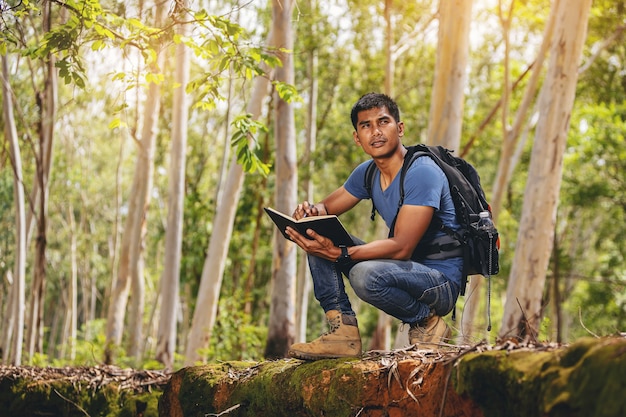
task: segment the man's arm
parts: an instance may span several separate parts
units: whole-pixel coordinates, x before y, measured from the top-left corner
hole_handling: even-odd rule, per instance
[[[348,250],[352,260],[385,259],[408,260],[426,231],[434,213],[434,208],[427,206],[421,206],[403,205],[400,210],[397,217],[394,229],[394,236],[391,238],[373,241],[367,244],[353,247]]]
[[[430,224],[435,209],[428,206],[421,206],[403,205],[396,220],[394,234],[392,238],[377,240],[369,243],[348,248],[348,253],[353,260],[386,259],[408,260]],[[307,238],[288,227],[287,232],[295,243],[308,253],[329,260],[336,260],[341,253],[340,248],[336,247],[330,240],[309,229],[308,234],[313,240]],[[333,193],[327,199],[323,200],[324,204],[329,199],[329,210],[340,210],[349,199],[344,201],[339,194],[332,199]],[[337,212],[328,211],[333,214]]]

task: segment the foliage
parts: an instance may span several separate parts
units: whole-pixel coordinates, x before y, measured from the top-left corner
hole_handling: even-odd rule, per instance
[[[255,136],[260,132],[266,132],[267,128],[261,123],[252,119],[252,114],[247,114],[236,117],[232,123],[235,130],[232,139],[232,145],[235,149],[237,154],[238,160],[243,166],[246,171],[253,172],[259,171],[266,176],[269,172],[269,166],[265,164],[253,153],[248,145],[249,140],[256,141]]]
[[[590,331],[596,334],[612,334],[624,328],[626,315],[626,301],[622,296],[626,287],[626,270],[624,266],[626,252],[623,245],[619,243],[626,230],[625,208],[626,204],[626,180],[622,174],[626,169],[626,106],[611,104],[607,105],[600,104],[580,107],[573,120],[577,123],[573,129],[565,162],[563,196],[566,209],[559,228],[570,249],[566,252],[566,269],[562,273],[569,274],[570,279],[565,288],[574,290],[566,302],[567,310],[571,316],[571,324],[576,336],[580,337]]]
[[[204,354],[211,362],[227,360],[257,360],[262,357],[267,331],[257,320],[253,320],[251,316],[244,313],[242,298],[237,296],[242,291],[237,291],[233,297],[221,297],[219,303],[218,318],[212,333],[211,341],[208,351]]]

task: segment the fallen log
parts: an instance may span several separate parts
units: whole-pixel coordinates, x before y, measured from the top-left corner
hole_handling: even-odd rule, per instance
[[[484,345],[453,349],[446,352],[414,351],[369,352],[361,359],[338,359],[309,362],[290,359],[257,363],[230,362],[185,368],[173,374],[160,399],[159,412],[162,417],[216,416],[227,417],[253,416],[258,417],[300,416],[365,417],[436,416],[462,417],[503,416],[517,417],[574,416],[622,417],[626,415],[626,388],[623,377],[626,370],[626,339],[622,338],[583,339],[567,348],[551,344],[519,344],[508,342],[496,347]]]
[[[58,416],[63,417],[103,416],[110,417],[241,417],[246,416],[265,417],[331,416],[336,417],[462,416],[509,417],[626,417],[626,339],[621,337],[580,340],[569,346],[508,342],[493,346],[483,344],[438,351],[369,351],[361,359],[342,359],[307,362],[290,359],[261,362],[228,362],[184,368],[173,374],[159,371],[123,369],[109,366],[53,368],[0,366],[0,417]]]

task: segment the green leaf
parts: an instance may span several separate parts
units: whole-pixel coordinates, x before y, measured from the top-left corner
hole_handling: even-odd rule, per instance
[[[245,171],[251,173],[258,172],[263,175],[267,175],[270,169],[269,165],[260,160],[256,154],[252,150],[249,143],[254,140],[254,134],[260,131],[267,131],[267,128],[260,122],[252,119],[252,115],[248,114],[236,116],[231,124],[234,129],[231,139],[231,146],[235,149],[238,163],[240,163]]]
[[[74,82],[74,84],[78,86],[79,88],[84,89],[85,87],[85,82],[83,77],[77,72],[73,72],[72,74],[72,78]]]
[[[297,89],[292,85],[284,82],[274,81],[273,83],[281,99],[288,103],[295,102],[301,102],[303,101],[302,97],[298,95]]]
[[[109,123],[108,128],[112,130],[119,127],[126,127],[126,123],[123,122],[120,118],[116,117]]]

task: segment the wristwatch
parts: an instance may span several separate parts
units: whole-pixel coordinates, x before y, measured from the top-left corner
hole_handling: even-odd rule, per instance
[[[341,248],[341,253],[339,257],[337,258],[335,262],[341,265],[344,265],[352,261],[352,260],[348,252],[348,250],[347,246],[343,245],[339,245],[340,250]]]

